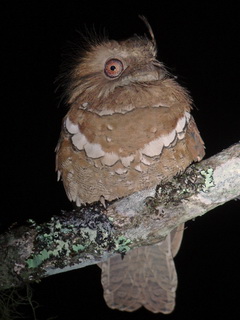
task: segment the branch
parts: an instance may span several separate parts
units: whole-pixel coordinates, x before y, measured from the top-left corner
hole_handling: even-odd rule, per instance
[[[53,216],[49,222],[39,225],[30,219],[27,226],[11,229],[0,237],[0,289],[18,286],[29,281],[37,281],[43,277],[79,268],[102,261],[115,254],[122,254],[135,247],[153,244],[159,242],[173,229],[180,224],[201,215],[230,200],[239,197],[240,193],[240,142],[216,155],[197,164],[192,165],[181,175],[152,189],[136,193],[128,197],[107,204],[105,208],[98,203],[80,208],[71,212],[63,212],[58,216]]]

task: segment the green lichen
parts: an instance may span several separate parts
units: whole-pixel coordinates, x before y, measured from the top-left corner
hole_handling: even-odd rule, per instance
[[[214,187],[215,186],[213,176],[213,170],[214,169],[210,168],[206,170],[203,170],[200,172],[201,174],[205,179],[204,185],[202,187],[202,191],[204,192],[208,192],[210,188]]]
[[[30,227],[35,227],[37,225],[36,221],[32,219],[28,219],[27,222],[29,225],[30,223]]]
[[[63,236],[69,235],[74,231],[72,226],[70,226],[63,228],[61,221],[53,217],[50,222],[49,222],[44,225],[35,227],[39,234],[36,237],[36,246],[40,249],[42,248],[39,253],[36,254],[26,261],[28,268],[36,268],[40,266],[43,262],[52,257],[61,257],[62,254],[69,256],[71,252],[71,242],[68,238]],[[36,225],[33,220],[28,220],[32,227]]]
[[[118,239],[117,237],[116,244],[116,252],[123,254],[130,250],[131,248],[127,245],[131,244],[131,240],[126,238],[127,237],[121,236]]]
[[[40,254],[34,256],[32,259],[28,259],[26,262],[29,268],[36,268],[44,261],[50,257],[50,253],[45,249],[43,250],[39,253]]]
[[[116,246],[113,236],[114,229],[106,216],[94,207],[84,207],[78,210],[74,210],[69,213],[63,213],[63,215],[58,217],[54,216],[50,221],[41,225],[37,225],[33,220],[28,221],[33,229],[37,231],[34,243],[34,252],[25,263],[28,268],[39,268],[44,270],[44,264],[53,265],[60,268],[69,264],[73,264],[86,256],[85,254],[100,255],[107,250],[113,250],[117,247],[120,252],[128,251],[127,242],[120,238]]]
[[[79,244],[77,245],[73,245],[72,247],[73,251],[77,252],[82,251],[84,251],[85,247],[83,245]]]
[[[55,242],[56,246],[54,250],[50,250],[44,249],[38,254],[27,260],[26,262],[29,268],[36,268],[42,264],[43,262],[51,257],[60,257],[61,254],[64,250],[64,255],[68,257],[71,252],[71,250],[70,250],[68,241],[65,242],[60,240],[56,240]]]

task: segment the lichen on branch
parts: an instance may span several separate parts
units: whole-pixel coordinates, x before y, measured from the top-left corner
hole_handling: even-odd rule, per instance
[[[43,277],[79,268],[102,261],[115,254],[123,255],[129,250],[135,247],[152,244],[160,241],[173,229],[180,224],[201,215],[230,200],[239,197],[240,193],[240,142],[216,155],[197,164],[193,164],[181,175],[154,188],[136,193],[128,197],[107,203],[105,207],[99,202],[68,212],[63,211],[59,216],[54,215],[47,223],[39,224],[30,219],[25,226],[10,229],[7,233],[0,235],[0,288],[4,289],[19,286],[23,283],[38,281]]]

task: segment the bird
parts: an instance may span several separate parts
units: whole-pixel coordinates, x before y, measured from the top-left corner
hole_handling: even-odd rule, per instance
[[[69,109],[62,123],[62,127],[56,151],[56,170],[63,183],[68,198],[77,206],[93,203],[100,200],[111,201],[128,196],[136,192],[156,186],[163,181],[169,181],[175,176],[183,172],[191,163],[200,161],[205,153],[205,147],[191,112],[193,102],[187,90],[176,81],[176,77],[172,76],[164,65],[157,57],[157,44],[151,27],[146,17],[141,17],[148,29],[148,35],[136,35],[124,40],[113,40],[106,37],[89,39],[82,52],[78,53],[71,68],[64,75],[64,99]],[[99,264],[102,270],[102,282],[105,300],[109,308],[131,312],[143,307],[151,312],[168,314],[174,310],[177,284],[177,276],[173,259],[180,247],[184,226],[180,225],[168,234],[164,240],[158,244],[132,249],[123,257],[119,254]]]

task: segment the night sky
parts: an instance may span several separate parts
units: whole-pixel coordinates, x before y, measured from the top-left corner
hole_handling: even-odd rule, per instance
[[[65,54],[81,45],[81,36],[78,31],[84,32],[88,27],[102,33],[104,29],[111,39],[124,39],[136,33],[142,35],[147,32],[145,25],[138,17],[139,13],[146,16],[152,26],[158,45],[158,57],[190,92],[193,98],[195,107],[193,114],[206,146],[206,158],[215,154],[239,140],[239,103],[240,99],[239,78],[239,10],[235,1],[216,2],[212,1],[146,1],[142,4],[138,1],[100,1],[96,3],[89,1],[22,1],[1,1],[1,51],[4,55],[2,59],[1,111],[3,148],[1,154],[3,162],[1,173],[4,193],[2,199],[1,230],[16,222],[20,225],[29,217],[39,222],[48,220],[51,216],[72,208],[60,183],[56,179],[54,149],[57,143],[62,119],[67,110],[66,106],[60,103],[60,92],[55,93],[56,86],[54,82],[59,73],[59,68]],[[59,319],[150,319],[202,319],[211,316],[217,319],[240,319],[239,267],[240,201],[232,201],[193,221],[188,222],[180,251],[175,259],[179,281],[175,311],[171,315],[153,314],[143,309],[133,313],[127,313],[108,309],[104,302],[100,282],[100,270],[96,265],[46,278],[39,284],[33,285],[34,299],[41,305],[37,310],[37,320],[44,320],[57,315]],[[31,319],[31,312],[26,307],[25,314]]]

